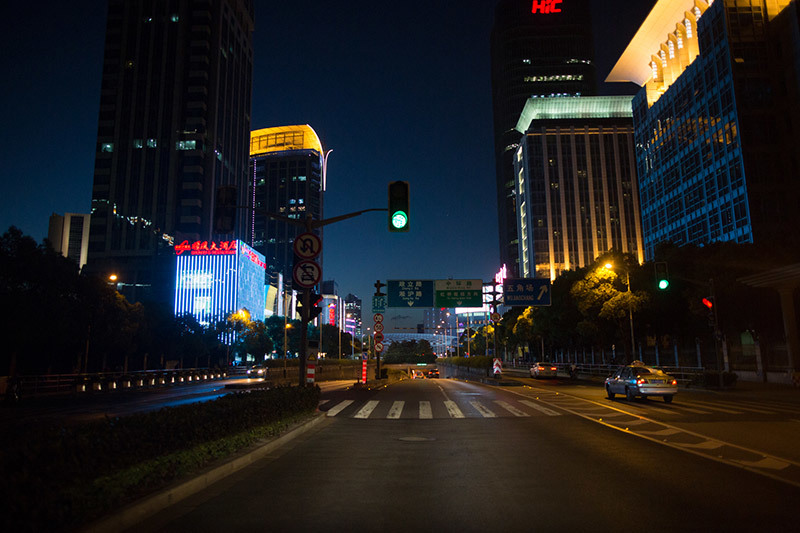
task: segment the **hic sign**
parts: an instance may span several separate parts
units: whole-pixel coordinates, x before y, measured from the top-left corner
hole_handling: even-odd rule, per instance
[[[482,288],[483,284],[482,280],[436,280],[434,283],[435,295],[435,303],[434,307],[446,308],[465,307],[480,307],[483,305],[482,298]]]
[[[387,280],[387,292],[388,302],[387,307],[392,308],[429,308],[434,307],[434,282],[431,280]]]
[[[523,278],[521,279],[505,279],[503,285],[503,296],[505,305],[513,307],[543,306],[551,306],[551,280],[546,278]]]

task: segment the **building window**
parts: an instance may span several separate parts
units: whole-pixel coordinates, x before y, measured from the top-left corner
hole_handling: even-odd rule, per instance
[[[683,47],[683,41],[682,36],[679,31],[676,35],[677,39],[677,43],[678,49],[682,49]]]
[[[653,80],[657,80],[658,78],[658,72],[657,63],[654,61],[651,62],[651,67]]]
[[[693,12],[697,20],[698,20],[701,18],[702,14],[700,9],[697,5],[693,8]]]
[[[665,68],[665,70],[667,66],[667,62],[666,55],[664,51],[665,50],[660,50],[659,55],[661,59],[662,64],[662,68]]]
[[[133,142],[133,148],[138,149],[144,148],[143,147],[143,140],[141,139],[134,139]]]
[[[692,27],[691,20],[687,18],[684,20],[684,24],[686,29],[687,38],[690,39],[692,38]]]
[[[101,152],[106,153],[112,153],[114,150],[114,144],[112,143],[101,143]]]
[[[668,40],[669,57],[670,59],[674,59],[675,55],[675,48],[674,44],[672,40]]]
[[[176,150],[196,150],[196,140],[188,140],[184,141],[176,141]]]
[[[157,140],[153,138],[149,138],[151,139],[147,139],[147,147],[150,148],[156,148],[157,146]]]
[[[170,20],[173,22],[178,22],[179,20],[179,15],[177,14],[172,14]]]

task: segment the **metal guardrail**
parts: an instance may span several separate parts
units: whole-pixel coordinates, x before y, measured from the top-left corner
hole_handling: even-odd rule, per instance
[[[5,390],[6,396],[25,397],[38,397],[124,390],[140,390],[228,378],[227,371],[218,369],[193,368],[191,369],[159,370],[124,372],[113,372],[89,374],[69,374],[22,376],[7,379]]]

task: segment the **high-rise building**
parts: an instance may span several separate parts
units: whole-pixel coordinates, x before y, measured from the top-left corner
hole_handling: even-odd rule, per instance
[[[250,187],[251,201],[255,207],[249,225],[249,237],[253,247],[265,255],[269,275],[283,274],[284,284],[292,280],[294,259],[293,244],[296,237],[306,231],[303,227],[270,217],[265,213],[272,213],[302,222],[309,215],[315,220],[321,220],[323,215],[323,194],[325,187],[325,165],[327,156],[315,131],[308,124],[261,129],[251,132],[250,155]],[[319,228],[313,232],[321,237],[323,231]],[[314,260],[321,265],[322,256]]]
[[[53,213],[49,220],[48,239],[55,251],[73,260],[78,264],[79,268],[83,268],[87,261],[89,237],[90,215],[86,214],[65,213],[63,216]]]
[[[631,96],[599,96],[566,98],[529,98],[516,128],[523,135],[515,154],[514,161],[520,265],[519,274],[523,277],[555,278],[561,271],[588,266],[601,254],[612,249],[635,255],[641,264],[644,258],[635,165]]]
[[[357,338],[362,335],[362,300],[350,292],[344,299],[345,311],[345,331]]]
[[[596,80],[589,0],[502,0],[496,5],[494,25],[491,36],[492,89],[500,262],[507,265],[511,278],[518,274],[518,242],[516,218],[515,178],[513,172],[513,156],[516,152],[519,134],[515,129],[520,115],[528,99],[534,97],[585,96],[596,94]]]
[[[126,296],[134,300],[153,299],[169,301],[173,292],[174,244],[233,239],[240,238],[245,224],[239,224],[235,235],[214,235],[212,226],[215,191],[221,185],[236,185],[241,205],[246,205],[252,74],[253,0],[109,0],[94,174],[88,269],[99,274],[116,273]],[[238,222],[246,221],[243,211]]]
[[[633,102],[637,166],[646,258],[653,259],[656,245],[666,240],[676,244],[702,244],[715,241],[753,242],[784,247],[800,245],[800,234],[792,229],[800,226],[800,151],[796,148],[800,127],[797,104],[800,51],[797,4],[788,0],[658,0],[606,81],[633,81],[642,87]]]

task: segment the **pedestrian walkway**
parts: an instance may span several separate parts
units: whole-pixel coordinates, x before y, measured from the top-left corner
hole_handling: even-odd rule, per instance
[[[559,416],[563,413],[531,400],[510,401],[494,400],[470,400],[460,404],[451,400],[437,402],[425,401],[414,402],[400,401],[384,401],[372,400],[357,404],[352,400],[345,400],[331,405],[331,401],[323,400],[318,407],[330,417],[342,417],[358,419],[387,419],[391,420],[402,419],[435,419],[448,418],[452,419],[475,418],[509,418],[550,417]]]

